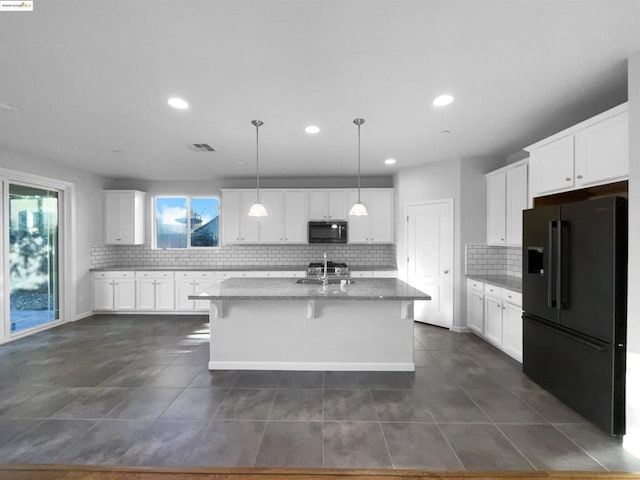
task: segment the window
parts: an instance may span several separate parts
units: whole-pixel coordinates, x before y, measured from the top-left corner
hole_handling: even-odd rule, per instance
[[[219,198],[213,197],[160,196],[155,198],[155,248],[161,249],[168,248],[188,248],[219,247]]]

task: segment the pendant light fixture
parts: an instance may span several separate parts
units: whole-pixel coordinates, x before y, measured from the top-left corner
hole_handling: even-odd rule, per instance
[[[361,155],[360,138],[360,128],[363,123],[365,123],[365,119],[358,118],[353,120],[353,123],[357,125],[358,131],[358,178],[357,176],[358,184],[358,198],[357,202],[351,208],[349,215],[356,216],[364,216],[368,215],[367,209],[365,205],[361,202],[360,193],[360,159]]]
[[[264,122],[260,120],[252,120],[251,122],[256,128],[256,196],[256,202],[251,206],[249,210],[248,215],[254,217],[263,217],[268,215],[266,208],[260,202],[259,179],[259,128]]]

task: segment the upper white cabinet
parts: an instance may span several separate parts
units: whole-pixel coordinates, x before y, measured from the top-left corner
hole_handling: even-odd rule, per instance
[[[284,241],[287,243],[306,243],[308,234],[307,231],[307,197],[306,192],[291,190],[289,191],[284,191],[284,212],[283,225]]]
[[[307,221],[312,220],[348,220],[348,243],[393,243],[394,239],[393,205],[394,193],[393,188],[370,188],[361,190],[361,198],[367,207],[369,215],[361,217],[349,216],[348,212],[351,206],[357,199],[357,191],[353,189],[263,189],[260,194],[261,200],[268,212],[268,216],[257,218],[248,216],[248,210],[256,198],[255,190],[244,189],[222,190],[221,208],[222,242],[226,244],[241,243],[266,243],[270,244],[291,243],[296,244],[307,243]]]
[[[321,190],[312,190],[308,191],[308,220],[347,220],[348,214],[348,191],[345,189],[323,189]]]
[[[608,181],[616,180],[627,177],[629,168],[628,112],[624,111],[620,114],[597,123],[575,134],[575,169],[577,186],[584,187]]]
[[[268,212],[268,216],[259,219],[259,241],[266,243],[278,243],[283,242],[285,237],[283,232],[284,222],[284,196],[282,191],[274,190],[265,190],[261,192],[261,200]]]
[[[539,149],[532,150],[530,154],[531,172],[531,182],[532,192],[536,196],[573,188],[574,184],[574,136],[570,134],[540,147]]]
[[[222,238],[222,243],[258,243],[259,239],[259,233],[258,218],[248,216],[249,209],[256,200],[256,190],[230,190],[222,192],[221,208]]]
[[[365,216],[348,216],[348,243],[393,243],[393,189],[361,189],[360,199],[366,206],[369,214]],[[348,205],[350,206],[357,202],[358,196],[357,190],[350,190],[348,193]]]
[[[130,190],[104,190],[104,197],[105,227],[105,243],[110,244],[118,244],[127,245],[144,243],[144,206],[145,192]]]
[[[265,217],[249,217],[248,212],[251,205],[255,202],[256,196],[255,190],[223,190],[221,203],[222,219],[222,243],[307,243],[307,193],[303,190],[291,190],[265,189],[260,192],[261,201],[269,214]]]
[[[522,230],[523,210],[528,209],[528,163],[524,162],[507,169],[506,174],[506,241],[507,245],[519,246],[522,245]]]
[[[623,180],[628,177],[629,154],[628,149],[628,107],[625,103],[525,148],[530,154],[530,195],[534,197]]]
[[[487,194],[487,244],[492,245],[503,245],[518,246],[522,244],[522,211],[527,208],[528,198],[528,189],[527,160],[523,160],[486,174]]]
[[[486,176],[487,190],[487,243],[490,245],[506,245],[506,171],[500,171]]]

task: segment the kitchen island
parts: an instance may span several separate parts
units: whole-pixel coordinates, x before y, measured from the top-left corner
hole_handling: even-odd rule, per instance
[[[209,370],[324,370],[413,371],[413,300],[431,300],[428,295],[397,279],[359,279],[347,284],[299,284],[297,278],[234,278],[223,281],[208,291],[188,298],[196,300],[210,300],[210,355]]]

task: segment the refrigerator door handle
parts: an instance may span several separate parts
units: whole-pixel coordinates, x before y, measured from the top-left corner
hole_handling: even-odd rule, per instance
[[[547,255],[547,303],[548,307],[552,308],[556,306],[556,301],[553,297],[554,293],[553,284],[553,269],[554,265],[553,258],[553,230],[557,222],[552,220],[548,222],[548,232]]]
[[[557,239],[556,248],[556,269],[555,273],[556,279],[556,309],[561,311],[562,307],[562,262],[562,221],[556,221],[556,228]]]

